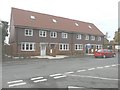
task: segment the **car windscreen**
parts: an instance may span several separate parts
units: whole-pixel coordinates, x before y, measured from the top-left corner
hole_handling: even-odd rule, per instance
[[[102,52],[102,50],[98,50],[97,52]]]

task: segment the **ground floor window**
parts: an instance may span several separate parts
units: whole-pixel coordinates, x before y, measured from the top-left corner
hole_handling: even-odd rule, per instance
[[[75,44],[75,50],[83,50],[83,45],[81,44]]]
[[[102,49],[102,45],[96,45],[96,49]]]
[[[59,50],[69,50],[69,44],[60,43],[59,46]]]
[[[35,43],[22,42],[21,45],[21,51],[34,51],[35,49]]]

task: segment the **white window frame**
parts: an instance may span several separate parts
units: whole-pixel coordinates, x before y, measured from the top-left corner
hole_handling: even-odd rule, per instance
[[[89,40],[89,35],[86,35],[85,38],[85,40]]]
[[[98,49],[102,49],[103,47],[103,45],[96,45],[96,50],[98,46]]]
[[[69,44],[65,43],[59,43],[59,50],[62,51],[69,51]]]
[[[47,35],[47,31],[43,30],[39,30],[39,37],[46,37]]]
[[[61,36],[63,38],[68,38],[68,33],[63,33],[62,31]]]
[[[76,39],[80,39],[78,40],[82,39],[82,35],[81,34],[77,34],[76,37]]]
[[[33,36],[33,30],[31,29],[25,29],[25,33],[24,31],[25,36]],[[31,32],[31,33],[30,34],[30,32]]]
[[[99,45],[99,49],[102,49],[104,47],[101,45]]]
[[[91,40],[95,41],[93,40],[95,40],[95,36],[91,36]]]
[[[101,37],[98,37],[98,41],[101,41]]]
[[[31,42],[21,42],[21,51],[35,51],[35,43]],[[32,49],[30,49],[31,46],[29,45],[32,45]],[[24,48],[23,50],[23,46],[24,44]],[[27,46],[28,44],[28,48],[27,50]]]
[[[75,50],[83,50],[83,44],[75,44]]]
[[[50,32],[50,37],[53,38],[57,38],[57,32]]]

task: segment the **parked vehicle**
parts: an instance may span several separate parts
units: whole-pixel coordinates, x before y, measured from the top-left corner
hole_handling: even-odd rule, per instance
[[[104,58],[111,57],[115,57],[116,53],[115,55],[115,51],[114,53],[113,50],[107,49],[100,49],[94,53],[94,56],[95,58],[100,57]]]

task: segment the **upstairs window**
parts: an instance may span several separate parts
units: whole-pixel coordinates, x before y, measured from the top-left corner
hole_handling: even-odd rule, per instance
[[[25,29],[25,36],[33,36],[33,30],[31,29]]]
[[[42,37],[46,37],[47,32],[43,30],[40,30],[39,32],[39,36]]]
[[[76,37],[76,39],[81,39],[81,34],[77,34]]]
[[[60,34],[62,35],[62,38],[67,38],[69,36],[67,35],[69,34],[65,33]]]
[[[85,40],[89,40],[89,35],[86,35],[85,38]]]
[[[57,38],[57,32],[50,32],[50,37],[53,38]]]
[[[98,41],[101,41],[101,37],[98,37]]]
[[[91,40],[95,40],[95,36],[91,36]]]

